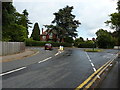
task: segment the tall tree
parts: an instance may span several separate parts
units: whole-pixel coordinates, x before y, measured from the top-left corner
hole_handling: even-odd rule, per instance
[[[12,25],[15,21],[15,13],[16,11],[11,2],[2,2],[2,39],[5,40],[9,41],[10,39],[10,33],[9,35],[10,30],[9,30],[11,23]]]
[[[16,21],[17,20],[16,22],[20,25],[24,26],[26,28],[27,36],[26,38],[28,38],[29,33],[28,30],[29,26],[31,28],[30,24],[32,24],[28,18],[29,13],[28,13],[26,9],[24,10],[23,10],[22,14],[16,13],[16,19],[17,17]]]
[[[40,39],[40,31],[38,23],[35,23],[34,26],[31,36],[33,39],[34,40],[35,40],[39,41]]]
[[[97,38],[97,44],[99,48],[113,48],[114,44],[114,37],[113,39],[112,34],[111,36],[109,32],[107,32],[107,30],[100,29],[96,32]]]
[[[117,8],[115,8],[119,11],[111,14],[110,15],[110,20],[107,20],[105,23],[108,25],[110,25],[110,28],[115,29],[117,33],[116,39],[117,38],[118,39],[118,43],[120,46],[120,0],[118,0],[117,4]]]
[[[28,36],[29,35],[28,28],[31,27],[29,24],[32,24],[28,18],[29,13],[28,12],[26,9],[24,10],[23,11],[23,16],[24,14],[23,21],[23,26],[26,27],[27,35]]]
[[[25,21],[25,23],[22,21],[23,20],[21,19],[26,17],[24,15],[17,12],[15,8],[12,4],[12,2],[3,2],[2,5],[2,40],[5,41],[23,41],[27,38],[27,34],[26,27],[27,26],[23,25],[24,24],[22,23],[27,24]]]
[[[79,28],[79,24],[82,24],[77,20],[73,20],[75,19],[75,15],[72,14],[73,6],[69,7],[69,6],[64,7],[66,8],[61,9],[56,13],[54,13],[55,17],[54,20],[53,20],[51,25],[45,25],[45,27],[46,27],[54,33],[56,33],[60,39],[61,42],[63,38],[70,37],[76,37],[77,35],[77,30],[76,30],[78,26]]]

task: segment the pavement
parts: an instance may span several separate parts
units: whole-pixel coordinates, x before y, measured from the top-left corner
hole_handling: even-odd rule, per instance
[[[23,58],[35,55],[40,52],[36,50],[34,50],[26,49],[25,51],[20,53],[9,55],[4,56],[0,56],[0,58],[2,58],[2,60],[0,60],[0,62],[3,62],[1,63],[6,62],[7,62],[15,60],[19,60]]]

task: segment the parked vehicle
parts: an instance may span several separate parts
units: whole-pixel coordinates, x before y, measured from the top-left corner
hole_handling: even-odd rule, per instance
[[[46,44],[45,45],[45,50],[52,50],[52,44],[48,43]]]

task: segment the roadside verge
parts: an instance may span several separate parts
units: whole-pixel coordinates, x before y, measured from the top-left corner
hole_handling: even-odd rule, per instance
[[[3,62],[1,63],[6,62],[10,62],[10,61],[23,59],[23,58],[32,56],[38,54],[40,52],[37,50],[32,50],[26,49],[24,52],[11,55],[4,56],[0,56],[1,59],[2,57],[2,60],[0,60],[0,63]]]

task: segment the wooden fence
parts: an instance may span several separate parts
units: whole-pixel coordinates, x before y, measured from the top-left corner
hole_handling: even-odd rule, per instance
[[[0,55],[5,56],[3,55],[8,55],[17,53],[25,51],[25,43],[23,42],[0,42]]]

